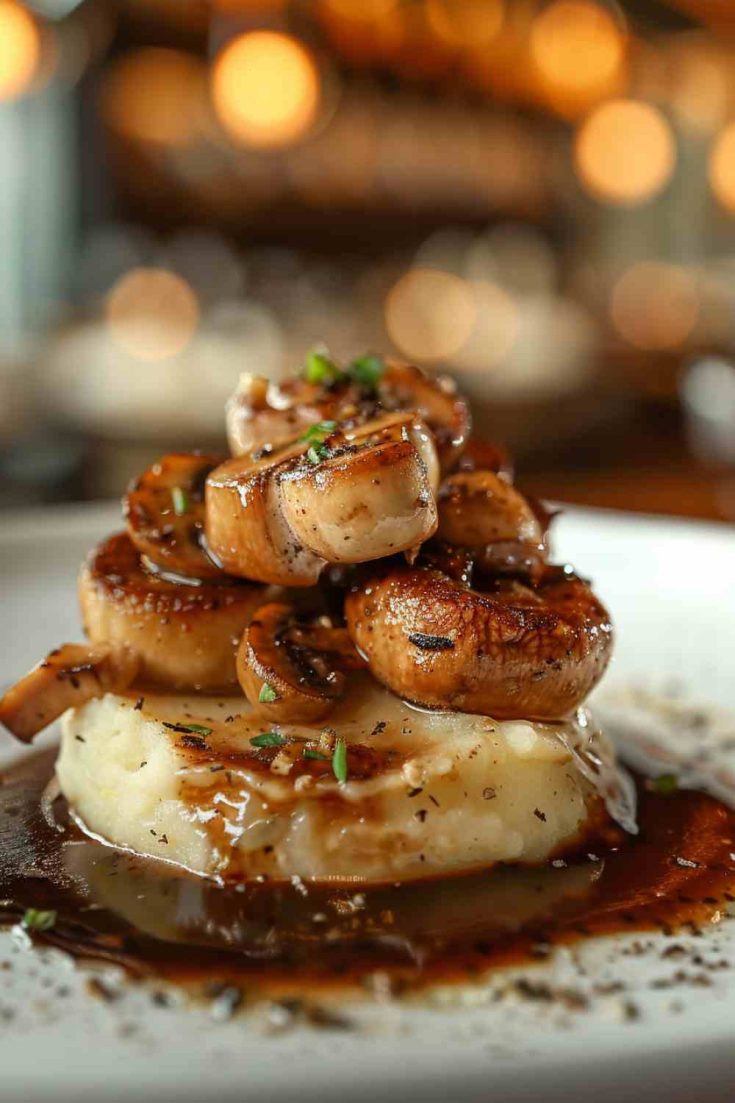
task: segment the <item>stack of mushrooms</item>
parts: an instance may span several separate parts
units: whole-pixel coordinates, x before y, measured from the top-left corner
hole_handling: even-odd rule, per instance
[[[195,452],[167,454],[132,483],[123,501],[126,528],[95,548],[80,572],[79,593],[87,645],[67,644],[53,652],[0,701],[0,721],[24,742],[64,713],[64,737],[56,772],[81,825],[114,843],[161,856],[213,877],[333,877],[358,881],[415,877],[511,861],[539,861],[588,840],[614,817],[629,826],[631,815],[609,745],[581,706],[609,663],[613,637],[609,616],[588,585],[568,567],[549,564],[548,512],[517,489],[503,449],[472,439],[469,406],[452,381],[368,354],[342,367],[323,352],[312,352],[302,372],[280,383],[247,374],[226,407],[230,459]],[[149,843],[164,834],[168,853]]]

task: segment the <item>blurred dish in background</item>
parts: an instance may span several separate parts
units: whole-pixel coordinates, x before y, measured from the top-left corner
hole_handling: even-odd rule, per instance
[[[456,369],[478,409],[480,422],[515,448],[521,468],[548,480],[544,492],[586,497],[600,469],[620,466],[620,438],[647,424],[630,464],[647,469],[650,448],[674,478],[705,478],[699,446],[687,453],[688,400],[678,381],[692,361],[729,361],[735,352],[735,137],[735,48],[699,4],[660,0],[643,14],[632,0],[349,0],[229,0],[187,5],[144,0],[89,4],[0,0],[0,218],[5,244],[0,260],[0,388],[18,395],[40,437],[59,432],[85,459],[79,493],[103,494],[143,462],[154,432],[172,447],[186,435],[218,444],[217,410],[241,371],[253,369],[276,378],[297,366],[303,349],[324,338],[339,357],[356,347],[391,350],[432,370]],[[0,411],[11,451],[26,431],[19,419]],[[177,395],[196,395],[183,409]]]

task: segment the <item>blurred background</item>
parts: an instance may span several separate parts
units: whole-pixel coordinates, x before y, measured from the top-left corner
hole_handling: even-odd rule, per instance
[[[513,449],[522,486],[539,495],[592,504],[735,521],[735,3],[724,0],[154,0],[0,0],[0,507],[113,496],[153,457],[171,448],[223,448],[223,403],[243,370],[278,376],[301,366],[307,349],[324,342],[337,358],[380,350],[457,376],[475,404],[477,428]]]

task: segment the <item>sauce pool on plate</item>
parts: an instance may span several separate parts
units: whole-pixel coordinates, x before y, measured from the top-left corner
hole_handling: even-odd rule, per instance
[[[711,797],[694,791],[655,792],[639,781],[639,836],[631,837],[616,829],[603,847],[535,867],[502,867],[449,878],[363,888],[338,884],[278,883],[216,884],[168,864],[114,849],[81,834],[49,787],[56,750],[29,755],[4,773],[0,787],[0,920],[10,926],[34,910],[55,915],[38,925],[36,937],[79,958],[120,963],[131,975],[178,982],[194,989],[218,982],[246,985],[270,996],[300,995],[309,990],[359,989],[375,973],[387,974],[396,985],[414,990],[436,983],[465,982],[497,967],[545,957],[555,944],[631,930],[660,930],[667,933],[716,921],[735,895],[735,813]]]

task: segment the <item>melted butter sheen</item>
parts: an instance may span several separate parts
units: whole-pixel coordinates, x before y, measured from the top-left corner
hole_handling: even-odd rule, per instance
[[[225,888],[164,863],[108,848],[80,834],[69,821],[62,801],[43,802],[56,751],[26,757],[3,777],[0,791],[0,921],[16,923],[28,907],[57,911],[55,927],[37,937],[79,957],[119,962],[133,975],[157,977],[189,984],[242,983],[272,994],[302,994],[306,988],[354,987],[378,971],[411,986],[468,979],[497,966],[538,957],[539,948],[596,934],[655,928],[670,932],[684,924],[716,921],[735,888],[735,813],[710,797],[689,791],[661,797],[640,788],[640,836],[634,839],[617,830],[596,854],[530,868],[497,868],[490,872],[353,891],[328,886],[252,884]]]

